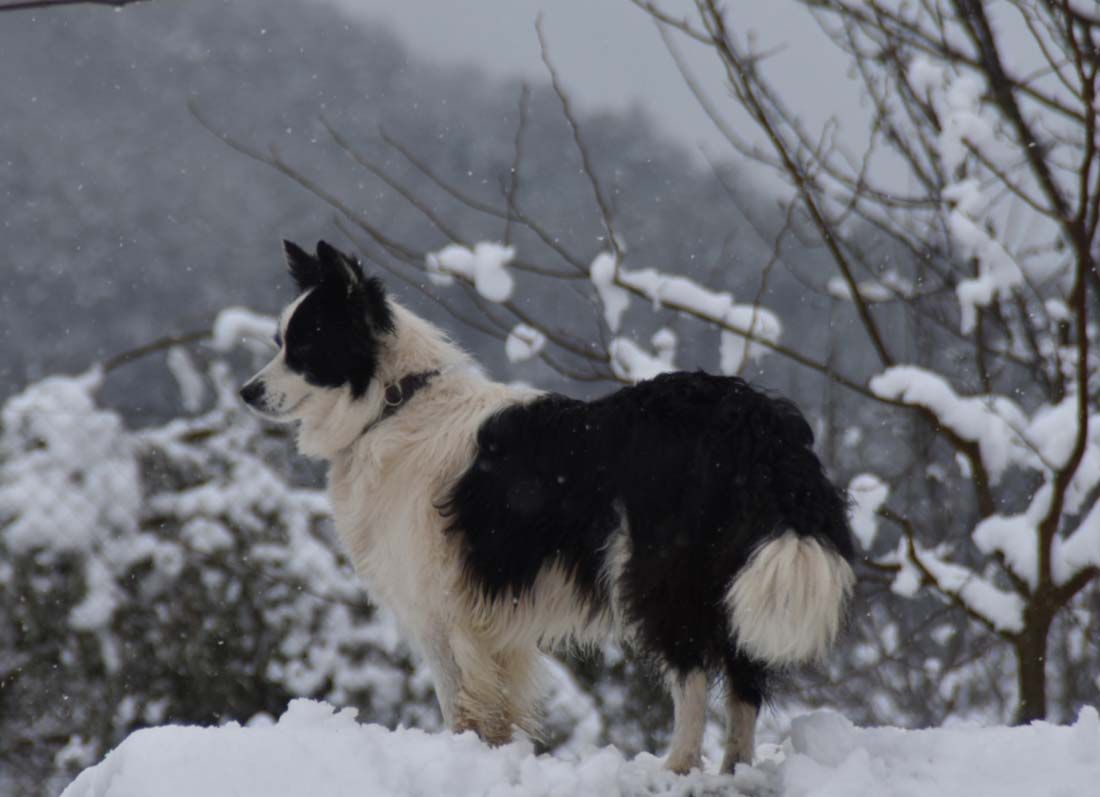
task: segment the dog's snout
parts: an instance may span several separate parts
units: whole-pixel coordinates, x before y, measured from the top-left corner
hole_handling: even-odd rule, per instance
[[[263,383],[257,380],[253,380],[244,385],[239,392],[241,399],[247,404],[251,406],[256,406],[264,396],[265,390]]]

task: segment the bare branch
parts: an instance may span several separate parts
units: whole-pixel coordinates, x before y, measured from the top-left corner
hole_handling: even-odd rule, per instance
[[[512,224],[514,219],[513,213],[517,205],[517,197],[520,186],[520,170],[522,165],[523,155],[524,136],[526,128],[530,95],[530,90],[526,83],[522,83],[518,106],[518,119],[514,144],[514,154],[508,182],[507,190],[505,195],[509,212],[505,224],[504,243],[508,245],[511,241]]]
[[[9,11],[32,10],[43,10],[56,7],[78,5],[93,5],[117,8],[148,1],[146,0],[18,0],[14,2],[8,2],[0,3],[0,12]]]
[[[103,362],[102,366],[103,372],[110,372],[130,363],[156,353],[168,350],[174,347],[188,345],[200,342],[209,338],[211,334],[211,329],[201,329],[174,335],[165,336],[145,344],[114,355]]]

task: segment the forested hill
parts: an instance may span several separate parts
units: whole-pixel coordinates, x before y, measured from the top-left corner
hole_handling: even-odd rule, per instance
[[[498,202],[513,156],[520,84],[488,78],[476,70],[416,61],[389,33],[351,20],[327,5],[288,0],[198,0],[141,4],[114,14],[92,6],[55,13],[6,15],[0,27],[0,214],[4,245],[0,251],[0,396],[45,373],[76,368],[167,334],[204,326],[216,310],[234,303],[270,310],[286,297],[277,262],[279,238],[335,236],[332,211],[286,178],[232,150],[201,127],[187,108],[190,99],[219,127],[265,151],[271,145],[397,238],[427,246],[443,242],[438,232],[382,183],[359,169],[335,145],[319,120],[324,116],[377,160],[425,190],[428,184],[378,138],[381,128],[473,194]],[[714,175],[686,150],[661,138],[641,113],[602,113],[582,118],[597,168],[609,185],[633,264],[700,272],[713,284],[756,290],[754,268],[739,287],[737,262],[759,262],[768,251]],[[557,100],[547,86],[534,86],[522,171],[524,208],[587,258],[602,248],[599,219]],[[770,204],[756,194],[761,224],[777,226]],[[129,401],[134,412],[148,411],[164,398],[152,395]],[[131,378],[130,398],[145,382]],[[473,333],[464,342],[480,348]]]

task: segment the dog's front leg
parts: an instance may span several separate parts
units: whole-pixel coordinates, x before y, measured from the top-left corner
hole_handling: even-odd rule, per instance
[[[425,640],[423,646],[424,654],[432,674],[435,691],[444,722],[448,729],[456,732],[467,729],[458,727],[460,715],[458,704],[461,685],[461,674],[446,630],[438,625]]]
[[[445,717],[449,714],[448,725],[455,733],[472,730],[486,743],[493,746],[505,744],[511,741],[513,724],[517,718],[509,693],[509,687],[495,651],[479,634],[452,629],[445,635],[441,635],[434,647],[434,655],[439,661],[438,665],[433,665],[438,693],[442,704],[448,701],[449,707],[443,709]]]

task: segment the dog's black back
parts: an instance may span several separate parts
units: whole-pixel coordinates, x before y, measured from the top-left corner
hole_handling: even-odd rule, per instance
[[[632,552],[617,589],[628,622],[636,629],[638,646],[673,670],[718,669],[737,659],[742,670],[749,665],[738,651],[723,600],[733,578],[760,544],[788,530],[813,538],[851,560],[852,548],[843,493],[828,481],[812,448],[812,430],[792,403],[758,392],[742,379],[698,373],[666,374],[588,403],[553,394],[507,408],[480,428],[477,456],[453,489],[448,506],[451,532],[462,536],[468,575],[492,600],[510,600],[530,590],[540,570],[554,562],[561,566],[596,614],[608,605],[610,585],[601,577],[612,536],[625,524]]]

